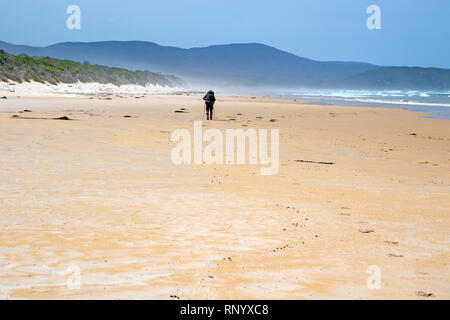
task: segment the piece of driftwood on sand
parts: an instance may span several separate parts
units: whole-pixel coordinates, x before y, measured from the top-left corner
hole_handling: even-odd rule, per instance
[[[305,160],[294,160],[297,162],[308,163],[323,164],[332,165],[336,163],[330,162],[317,161]]]

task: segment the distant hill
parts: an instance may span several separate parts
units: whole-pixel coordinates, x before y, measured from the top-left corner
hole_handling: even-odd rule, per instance
[[[426,71],[422,68],[401,67],[401,69],[378,66],[366,63],[330,61],[322,62],[300,57],[295,55],[266,45],[254,43],[244,44],[214,45],[209,47],[185,49],[167,46],[161,46],[151,42],[133,41],[107,41],[103,42],[80,43],[70,42],[60,43],[46,47],[21,46],[0,42],[0,48],[14,54],[24,53],[31,56],[49,56],[81,62],[86,61],[93,63],[136,70],[145,69],[168,74],[174,74],[181,77],[192,85],[201,84],[210,86],[249,87],[281,87],[285,88],[306,87],[330,88],[335,87],[358,88],[356,87],[392,89],[402,88],[421,89],[450,89],[448,82],[442,82],[449,70],[443,69],[435,69]]]
[[[127,84],[136,84],[140,85],[155,84],[174,87],[183,85],[182,79],[172,76],[167,76],[160,74],[147,71],[130,71],[125,69],[108,67],[99,65],[92,65],[88,63],[80,63],[67,60],[60,60],[48,57],[30,57],[26,55],[14,56],[0,49],[0,80],[5,82],[9,80],[15,81],[20,83],[26,81],[33,81],[52,84],[63,83],[89,82],[106,83],[110,83],[118,85]]]
[[[391,89],[430,90],[450,90],[450,70],[448,69],[409,67],[382,67],[369,71],[354,75],[337,83],[333,86],[346,88],[351,86],[356,89]]]
[[[357,73],[374,69],[376,66],[364,63],[344,62],[320,62],[304,58],[261,44],[240,44],[218,45],[202,48],[183,49],[174,47],[160,46],[151,42],[129,41],[130,42],[108,41],[106,42],[78,43],[70,42],[60,43],[46,47],[18,46],[0,42],[0,48],[14,54],[24,53],[31,56],[49,56],[61,59],[67,59],[80,62],[87,61],[104,65],[132,69],[146,69],[158,72],[173,74],[180,76],[191,82],[209,83],[219,85],[278,86],[289,86],[306,85],[332,79],[339,79]]]

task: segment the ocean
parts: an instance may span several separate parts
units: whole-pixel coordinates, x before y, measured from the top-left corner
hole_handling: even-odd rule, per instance
[[[296,99],[309,100],[313,103],[319,103],[329,105],[358,106],[363,106],[397,108],[405,108],[414,111],[430,113],[428,117],[444,119],[450,119],[450,91],[423,91],[401,90],[342,90],[302,89],[299,90],[288,90],[281,92],[282,96],[291,99]]]

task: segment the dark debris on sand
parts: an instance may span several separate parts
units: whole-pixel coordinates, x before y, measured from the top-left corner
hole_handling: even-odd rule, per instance
[[[322,164],[332,165],[336,163],[332,162],[329,162],[319,161],[303,160],[299,159],[301,160],[294,160],[297,162],[307,163]]]
[[[416,294],[417,296],[422,297],[434,297],[434,294],[430,292],[417,291]]]
[[[23,119],[40,120],[73,120],[66,116],[64,116],[53,118],[46,118],[28,117],[24,117],[17,115],[12,115],[11,118],[18,119]]]
[[[360,229],[359,232],[367,234],[369,233],[373,233],[375,231],[371,229]]]

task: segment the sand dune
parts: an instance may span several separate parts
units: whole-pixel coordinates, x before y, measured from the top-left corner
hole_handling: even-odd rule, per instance
[[[20,95],[30,95],[32,96],[38,94],[41,96],[45,95],[52,96],[55,94],[67,94],[71,95],[78,94],[82,95],[89,94],[136,94],[159,93],[172,93],[177,91],[184,90],[184,88],[167,87],[159,85],[149,84],[145,86],[129,84],[130,85],[120,85],[96,83],[84,83],[80,82],[71,84],[72,83],[61,83],[57,85],[46,84],[38,82],[25,82],[21,83],[9,82],[10,83],[0,82],[0,93],[4,94],[13,93],[15,96]]]

